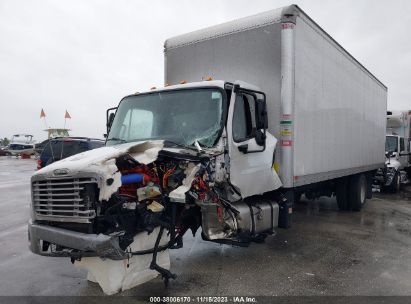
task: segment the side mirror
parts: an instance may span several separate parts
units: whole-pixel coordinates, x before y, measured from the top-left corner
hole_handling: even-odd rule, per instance
[[[115,116],[115,112],[117,109],[117,107],[113,108],[111,108],[107,109],[106,114],[106,122],[107,134],[108,134],[111,128],[111,126],[113,122]]]
[[[265,99],[257,99],[256,102],[256,114],[255,112],[256,118],[256,129],[267,129],[268,127],[268,119],[266,103]]]
[[[259,146],[263,146],[265,145],[266,135],[264,132],[259,129],[258,128],[255,132],[255,138],[256,142]]]
[[[268,118],[266,104],[265,98],[263,99],[257,99],[256,102],[256,124],[255,137],[256,143],[260,146],[265,146],[265,144],[266,136],[265,131],[268,127]]]
[[[266,137],[267,139],[266,131],[268,127],[268,117],[266,103],[266,96],[264,92],[246,89],[238,88],[234,88],[234,92],[241,98],[244,100],[243,104],[246,117],[246,126],[251,127],[246,130],[249,132],[247,139],[254,138],[256,144],[262,148],[258,149],[254,149],[250,150],[248,144],[243,144],[238,146],[238,150],[244,154],[249,153],[256,153],[265,151],[266,147]],[[261,95],[261,98],[256,97]],[[236,98],[236,104],[238,102]]]

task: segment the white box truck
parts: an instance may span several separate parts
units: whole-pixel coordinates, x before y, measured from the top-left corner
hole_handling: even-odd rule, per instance
[[[166,281],[175,277],[167,268],[157,265],[157,253],[183,246],[183,234],[190,229],[194,233],[201,227],[203,240],[244,246],[253,241],[260,242],[277,227],[290,228],[293,202],[303,193],[309,198],[336,195],[340,209],[359,211],[371,193],[371,179],[376,170],[384,164],[387,88],[300,9],[293,5],[169,39],[165,43],[165,87],[125,96],[113,113],[107,112],[108,133],[106,147],[83,153],[52,164],[36,172],[32,178],[32,220],[29,225],[31,250],[39,255],[66,256],[76,260],[91,256],[119,260],[131,258],[130,263],[138,263],[140,256],[153,255],[147,267],[160,273]],[[153,231],[158,231],[158,237],[149,248],[139,248],[136,243]],[[165,231],[169,231],[169,241],[162,245]]]

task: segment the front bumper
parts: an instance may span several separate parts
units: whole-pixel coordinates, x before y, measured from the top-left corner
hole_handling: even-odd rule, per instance
[[[128,255],[119,247],[119,238],[116,236],[112,236],[101,234],[88,234],[50,226],[44,225],[30,221],[28,225],[28,234],[30,245],[30,250],[36,254],[45,256],[66,257],[72,257],[76,258],[88,256],[97,256],[117,260],[125,259]],[[43,242],[47,242],[58,246],[52,250],[49,245],[47,248],[43,247]]]

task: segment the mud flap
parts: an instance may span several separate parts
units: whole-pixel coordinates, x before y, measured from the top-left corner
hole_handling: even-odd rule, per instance
[[[291,226],[291,222],[292,212],[294,197],[294,192],[291,190],[285,193],[285,197],[278,203],[279,207],[279,212],[278,227],[281,228],[290,228]]]
[[[376,173],[376,171],[371,171],[373,172],[368,172],[366,175],[367,180],[367,184],[366,199],[372,199],[373,191],[372,193],[373,183],[374,177]]]

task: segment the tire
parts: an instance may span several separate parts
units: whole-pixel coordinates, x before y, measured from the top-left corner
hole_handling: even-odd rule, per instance
[[[401,185],[400,175],[399,171],[397,171],[394,176],[392,180],[390,185],[387,185],[383,186],[383,190],[386,192],[392,193],[396,193],[399,192]]]
[[[349,179],[348,177],[344,177],[337,180],[336,189],[336,194],[337,204],[340,211],[347,211],[349,208],[349,200],[348,193]]]
[[[388,190],[392,193],[398,193],[400,190],[401,183],[400,180],[400,175],[399,171],[397,171],[394,176],[393,180],[391,184],[388,188]]]
[[[299,204],[301,201],[302,194],[301,192],[297,193],[298,192],[294,193],[294,202],[295,204]]]
[[[354,211],[361,211],[362,208],[366,201],[367,189],[367,180],[364,174],[359,174],[354,176],[350,179],[349,188],[349,208]]]

